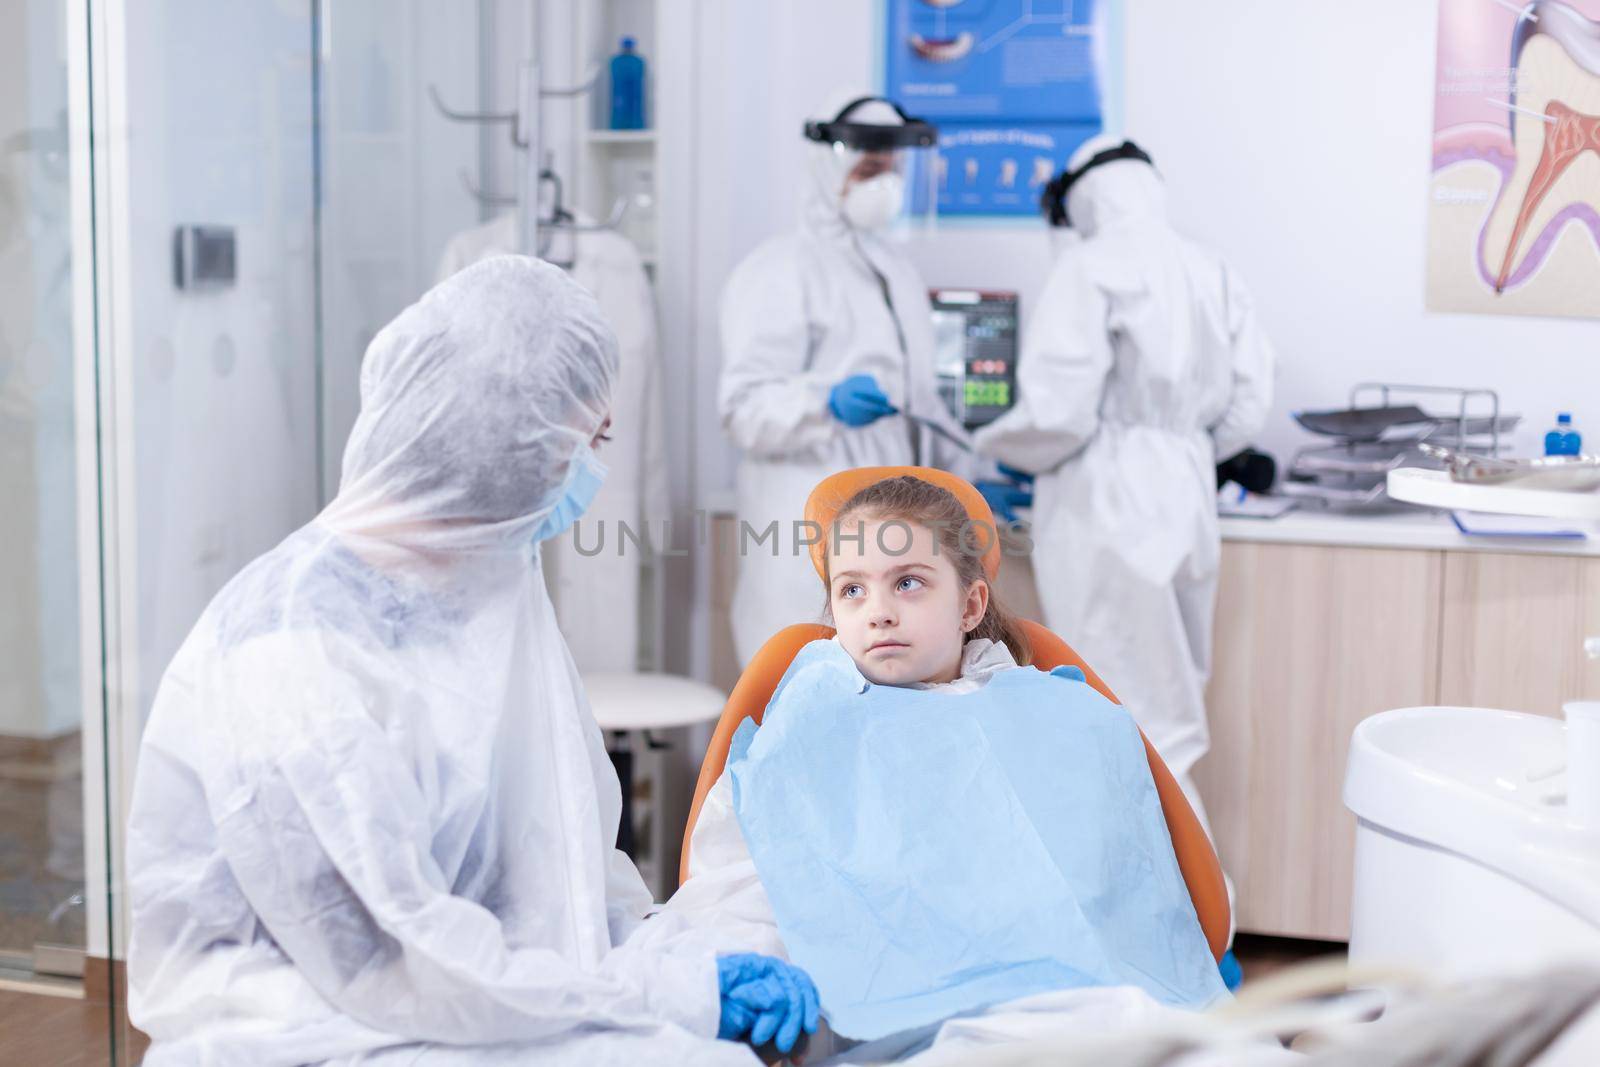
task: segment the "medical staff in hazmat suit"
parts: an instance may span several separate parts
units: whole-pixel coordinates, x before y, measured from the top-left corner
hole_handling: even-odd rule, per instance
[[[155,1040],[146,1063],[756,1063],[749,1047],[712,1039],[774,1030],[755,987],[765,980],[804,999],[805,975],[765,956],[718,957],[702,935],[663,928],[636,869],[615,847],[621,793],[540,576],[539,547],[579,516],[605,474],[593,450],[608,418],[617,366],[616,343],[591,296],[554,266],[510,255],[476,264],[433,289],[376,335],[362,365],[360,413],[349,439],[338,495],[318,517],[238,574],[212,602],[165,674],[141,747],[127,841],[131,1020]]]
[[[749,534],[717,549],[739,553],[732,617],[735,650],[743,664],[780,628],[820,615],[821,608],[809,552],[794,534],[810,490],[827,475],[856,466],[925,464],[970,474],[969,440],[938,394],[934,362],[934,336],[927,287],[903,252],[885,238],[885,230],[900,214],[906,195],[907,153],[930,149],[937,132],[881,97],[838,95],[838,102],[806,125],[808,169],[800,229],[764,242],[736,267],[722,293],[719,409],[724,430],[744,454],[737,475],[737,515]],[[761,538],[775,521],[777,538]]]
[[[1242,450],[1264,422],[1271,396],[1275,356],[1241,280],[1220,258],[1178,234],[1167,220],[1165,185],[1145,153],[1132,143],[1100,137],[1082,146],[1045,198],[1056,223],[1068,223],[1083,239],[1063,246],[1032,313],[1018,362],[1017,406],[974,435],[981,453],[1037,476],[1031,536],[1037,585],[1047,625],[1074,646],[1118,694],[1173,772],[1203,821],[1205,813],[1190,772],[1210,743],[1203,695],[1211,660],[1213,614],[1220,553],[1216,508],[1215,464]]]

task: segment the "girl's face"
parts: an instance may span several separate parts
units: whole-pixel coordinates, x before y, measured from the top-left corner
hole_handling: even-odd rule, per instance
[[[950,554],[940,548],[934,530],[906,522],[850,519],[840,525],[841,538],[830,546],[830,603],[840,642],[869,681],[881,685],[906,685],[919,682],[948,682],[958,677],[966,634],[980,622],[988,605],[988,585],[981,580],[964,587]]]

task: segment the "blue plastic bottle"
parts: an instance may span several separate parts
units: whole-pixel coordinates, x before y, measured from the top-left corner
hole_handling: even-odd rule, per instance
[[[612,58],[609,63],[611,92],[610,128],[614,130],[636,130],[645,128],[645,60],[636,53],[636,41],[631,37],[623,37],[620,43],[621,51]]]
[[[1545,456],[1576,456],[1581,454],[1582,448],[1581,434],[1573,427],[1571,413],[1559,413],[1556,428],[1548,432],[1545,437]]]

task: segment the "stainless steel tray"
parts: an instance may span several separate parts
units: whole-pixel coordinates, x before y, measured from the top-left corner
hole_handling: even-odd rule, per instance
[[[1463,437],[1476,438],[1510,434],[1519,426],[1522,420],[1520,415],[1510,414],[1493,417],[1469,417],[1463,420],[1446,417],[1439,418],[1437,424],[1418,433],[1407,434],[1403,433],[1386,434],[1381,440],[1398,446],[1424,441],[1448,447],[1463,445]]]
[[[1324,436],[1336,437],[1356,441],[1376,441],[1387,432],[1399,426],[1431,427],[1435,420],[1416,405],[1394,405],[1378,407],[1353,408],[1327,411],[1293,412],[1292,417],[1306,430]]]
[[[1384,482],[1380,480],[1376,485],[1357,487],[1346,487],[1330,485],[1320,482],[1285,480],[1274,489],[1277,494],[1305,501],[1313,501],[1326,506],[1344,509],[1361,509],[1379,507],[1389,503]]]
[[[1419,448],[1424,454],[1444,463],[1453,481],[1469,484],[1498,485],[1519,488],[1571,492],[1589,492],[1600,488],[1600,456],[1550,457],[1523,459],[1496,458],[1459,452],[1423,443]]]
[[[1289,474],[1311,477],[1330,475],[1384,475],[1390,470],[1409,465],[1432,465],[1432,461],[1424,459],[1421,454],[1409,448],[1373,443],[1354,443],[1347,445],[1336,445],[1302,449],[1294,458]]]

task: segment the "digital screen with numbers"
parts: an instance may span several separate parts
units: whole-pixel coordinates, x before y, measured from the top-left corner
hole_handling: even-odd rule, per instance
[[[954,416],[970,430],[986,424],[1014,405],[1018,323],[1017,297],[1016,293],[962,289],[935,289],[930,292],[936,343],[935,360],[941,395]]]

